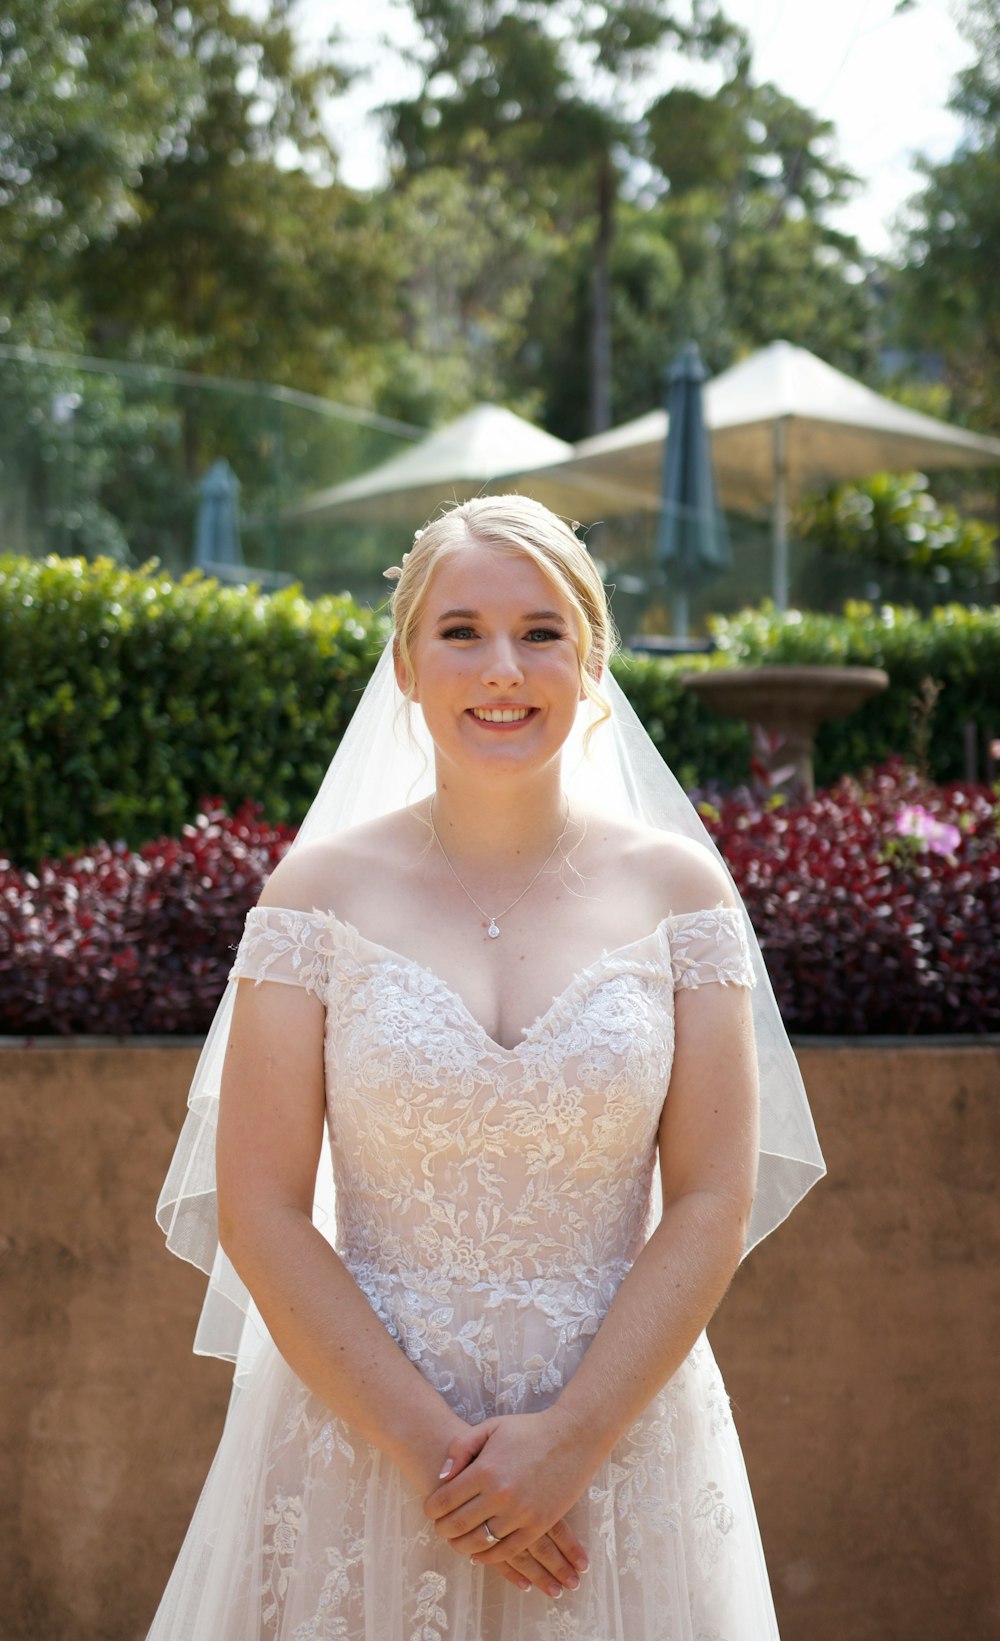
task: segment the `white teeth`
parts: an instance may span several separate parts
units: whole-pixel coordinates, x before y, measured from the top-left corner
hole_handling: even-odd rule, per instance
[[[474,715],[481,721],[499,723],[503,723],[520,721],[528,716],[530,709],[526,708],[506,708],[502,709],[472,709]]]

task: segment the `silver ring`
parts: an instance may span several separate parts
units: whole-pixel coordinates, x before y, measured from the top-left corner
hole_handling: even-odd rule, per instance
[[[487,1537],[488,1542],[491,1546],[501,1542],[493,1532],[489,1525],[488,1521],[484,1521],[482,1525]]]

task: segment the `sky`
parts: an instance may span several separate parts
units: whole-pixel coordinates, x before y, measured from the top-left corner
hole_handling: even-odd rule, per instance
[[[972,53],[957,29],[953,0],[922,0],[895,16],[896,0],[722,0],[727,14],[750,33],[755,80],[770,81],[815,113],[834,122],[837,134],[835,154],[863,180],[853,200],[830,218],[840,227],[857,235],[864,249],[875,255],[891,251],[895,224],[920,181],[913,162],[919,152],[938,161],[952,153],[959,135],[958,123],[945,107],[955,74],[969,62]],[[400,49],[418,38],[405,6],[389,0],[302,0],[293,15],[305,50],[333,28],[341,31],[346,59],[364,72],[351,90],[329,106],[328,123],[341,155],[341,179],[358,189],[376,186],[385,175],[385,154],[373,108],[415,91],[419,73],[404,62]],[[710,85],[695,66],[675,57],[664,59],[661,84]]]

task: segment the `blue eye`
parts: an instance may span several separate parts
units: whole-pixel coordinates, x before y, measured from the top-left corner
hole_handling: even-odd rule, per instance
[[[552,641],[560,639],[563,635],[560,631],[549,629],[532,629],[527,636],[530,640],[547,641]]]
[[[467,626],[461,627],[457,626],[444,630],[441,634],[442,638],[463,640],[471,638],[475,636],[473,629]]]

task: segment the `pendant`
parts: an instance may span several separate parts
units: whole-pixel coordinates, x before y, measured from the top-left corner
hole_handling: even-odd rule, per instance
[[[491,918],[487,930],[487,934],[492,939],[497,939],[500,935],[501,931],[496,922],[495,918]]]

